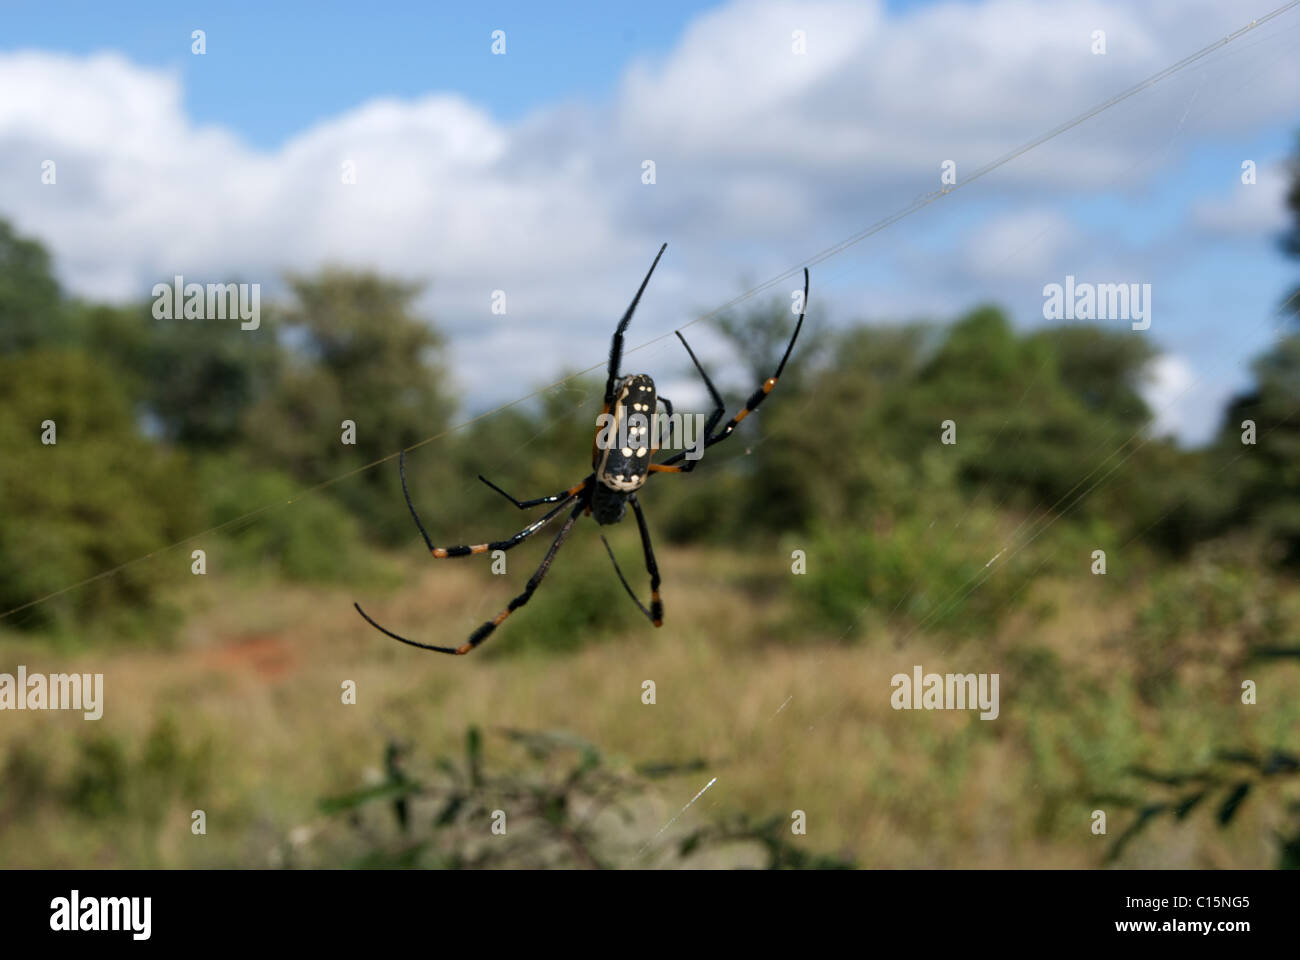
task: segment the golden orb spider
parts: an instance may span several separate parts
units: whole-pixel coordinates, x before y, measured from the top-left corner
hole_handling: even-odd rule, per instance
[[[513,612],[527,603],[539,586],[581,514],[586,513],[603,526],[621,521],[630,502],[637,521],[652,595],[649,608],[642,603],[625,578],[605,537],[601,535],[618,577],[630,597],[656,628],[663,625],[663,605],[659,593],[660,577],[646,519],[636,493],[652,473],[690,473],[701,459],[689,459],[685,450],[659,463],[651,462],[659,449],[650,445],[642,426],[632,426],[633,436],[641,437],[637,446],[598,442],[602,435],[628,428],[629,420],[655,412],[660,401],[672,416],[671,402],[657,395],[652,377],[643,373],[620,378],[623,338],[642,295],[666,247],[664,243],[612,336],[601,422],[593,443],[592,472],[578,484],[552,495],[520,501],[480,475],[479,479],[521,509],[555,503],[547,513],[507,539],[472,545],[436,547],[430,539],[412,501],[406,483],[403,452],[398,460],[403,492],[410,513],[433,558],[440,559],[509,550],[533,536],[565,510],[573,507],[525,588],[501,612],[475,629],[466,642],[458,647],[446,647],[412,641],[379,625],[355,602],[358,613],[374,628],[397,641],[426,650],[449,654],[467,654],[484,641]],[[750,396],[744,408],[715,433],[714,429],[726,410],[719,393],[680,332],[676,333],[706,385],[715,407],[705,424],[701,451],[728,438],[736,428],[774,389],[792,352],[806,313],[809,277],[805,267],[802,308],[793,333],[775,373]]]

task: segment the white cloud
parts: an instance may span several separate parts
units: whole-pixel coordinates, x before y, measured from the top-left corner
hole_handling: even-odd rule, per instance
[[[1185,443],[1199,444],[1211,440],[1220,425],[1223,407],[1234,391],[1227,384],[1209,381],[1198,375],[1187,359],[1177,354],[1162,354],[1153,360],[1147,369],[1147,381],[1142,392],[1155,417],[1153,432],[1159,436],[1174,435]]]
[[[545,109],[506,125],[459,95],[439,92],[411,100],[377,99],[304,130],[273,152],[255,150],[228,130],[197,125],[187,116],[179,74],[139,66],[111,53],[82,57],[36,52],[0,55],[0,128],[0,213],[49,244],[68,286],[80,294],[117,298],[144,297],[154,282],[180,272],[199,280],[235,275],[271,286],[280,273],[338,261],[432,282],[425,306],[450,333],[457,375],[482,400],[516,396],[560,369],[595,362],[660,241],[671,246],[638,317],[632,341],[663,333],[735,294],[738,275],[765,279],[939,186],[940,162],[955,159],[959,176],[1240,24],[1240,9],[1207,0],[1145,3],[990,0],[891,13],[877,2],[733,3],[698,17],[666,57],[632,63],[608,103]],[[952,262],[907,251],[910,223],[814,273],[836,283],[869,258],[906,265],[901,279],[925,302],[955,274],[953,299],[970,294],[971,272],[1007,282],[1040,272],[1054,275],[1076,232],[1043,199],[1153,181],[1171,160],[1169,140],[1220,137],[1291,119],[1300,103],[1300,68],[1266,28],[1245,61],[1234,51],[1131,101],[989,178],[982,195],[999,203],[997,219],[975,230],[974,246]],[[496,288],[508,292],[508,316],[490,314],[489,297]],[[58,162],[58,187],[40,185],[41,161]],[[1107,30],[1108,54],[1090,54],[1091,32]],[[656,160],[658,183],[641,184],[642,160]],[[807,55],[791,52],[793,30],[807,32]],[[357,185],[339,183],[344,160],[356,164]],[[1206,226],[1226,223],[1208,208],[1198,214]],[[823,300],[860,301],[840,288]],[[1230,82],[1249,78],[1249,97]],[[1267,204],[1262,182],[1252,203]]]
[[[1285,164],[1273,164],[1257,169],[1255,184],[1237,183],[1227,194],[1198,201],[1192,208],[1191,220],[1195,226],[1211,234],[1234,236],[1274,236],[1287,227],[1289,220],[1285,199],[1290,183],[1291,172]]]

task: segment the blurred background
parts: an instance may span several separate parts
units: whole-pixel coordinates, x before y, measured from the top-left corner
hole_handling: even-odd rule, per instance
[[[774,368],[793,325],[790,281],[764,282],[936,188],[949,161],[957,178],[1266,12],[1225,4],[986,2],[669,5],[638,13],[583,7],[549,19],[516,3],[459,12],[398,4],[359,23],[300,6],[140,7],[129,21],[89,5],[57,23],[35,4],[7,8],[0,57],[0,672],[103,673],[105,713],[0,712],[0,866],[783,867],[1293,867],[1300,864],[1300,289],[1299,15],[1281,16],[1166,80],[813,268],[807,324],[777,392],[691,475],[654,477],[643,496],[663,575],[666,625],[654,631],[623,593],[591,521],[580,522],[536,596],[469,659],[424,654],[375,633],[351,605],[415,640],[456,646],[522,588],[550,538],[511,550],[502,576],[487,557],[431,562],[403,504],[396,454],[436,544],[506,538],[529,519],[475,479],[480,472],[520,499],[552,493],[586,476],[609,336],[660,244],[670,245],[632,324],[624,372],[649,372],[681,412],[709,412],[707,396],[671,330],[682,327],[727,396],[730,414]],[[1000,716],[891,709],[892,675],[924,671],[1000,674]],[[1152,284],[1151,323],[1044,320],[1044,286],[1078,281]],[[261,322],[156,316],[153,285],[258,283]],[[646,592],[635,525],[605,530],[633,585]]]

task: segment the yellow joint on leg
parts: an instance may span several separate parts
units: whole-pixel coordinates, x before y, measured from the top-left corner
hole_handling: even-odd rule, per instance
[[[448,555],[446,548],[437,547],[439,548],[433,548],[432,555],[436,558],[446,558]]]
[[[473,648],[472,644],[466,643],[457,649],[456,652],[457,655],[463,655],[469,653]]]
[[[777,383],[777,378],[773,377],[765,381],[762,388],[765,394],[770,393]]]
[[[510,615],[510,609],[504,610],[494,618],[492,622],[494,626],[498,626]]]
[[[471,554],[479,554],[487,552],[488,547],[487,543],[471,546]]]
[[[733,423],[737,424],[747,417],[751,411],[748,407],[738,412],[734,418]]]

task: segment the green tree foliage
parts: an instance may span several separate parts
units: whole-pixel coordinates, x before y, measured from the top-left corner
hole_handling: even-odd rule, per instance
[[[286,312],[270,306],[258,330],[244,330],[233,320],[155,317],[149,303],[112,306],[64,300],[43,248],[0,221],[0,407],[0,505],[6,518],[0,536],[0,607],[12,607],[52,594],[212,526],[223,525],[273,503],[254,524],[234,524],[208,542],[223,569],[272,569],[290,578],[333,579],[358,573],[362,530],[381,537],[410,536],[395,470],[371,470],[310,497],[296,497],[306,488],[381,458],[445,427],[452,406],[439,362],[440,337],[410,310],[416,288],[362,274],[328,271],[317,278],[292,278],[295,301]],[[6,626],[157,632],[161,584],[189,561],[178,552],[170,568],[152,558],[81,586],[6,619]],[[356,420],[357,446],[340,443],[343,419]],[[423,473],[426,494],[446,476],[446,466]],[[58,444],[40,444],[41,424],[55,421]]]
[[[1154,353],[1146,340],[1093,327],[1069,326],[1020,334],[996,307],[980,307],[946,328],[920,324],[889,327],[857,326],[826,336],[830,349],[796,354],[774,400],[744,424],[748,435],[729,442],[731,460],[716,456],[694,476],[709,480],[674,492],[685,504],[668,529],[682,539],[693,527],[740,539],[764,529],[802,535],[814,563],[804,587],[815,618],[842,625],[881,607],[914,624],[986,632],[1012,605],[1032,576],[1053,570],[1013,552],[1008,570],[985,571],[997,545],[1013,544],[1029,532],[1016,519],[1066,517],[1057,534],[1072,543],[1086,531],[1094,545],[1141,537],[1160,549],[1184,551],[1208,525],[1197,456],[1150,434],[1151,414],[1139,391]],[[956,444],[940,443],[944,420],[956,424]],[[761,470],[743,471],[741,457],[762,457]],[[1160,476],[1160,484],[1126,482],[1136,476]],[[734,323],[723,331],[741,340],[744,325]]]
[[[208,509],[207,526],[222,527],[221,543],[210,553],[214,567],[276,574],[290,580],[323,581],[354,581],[363,573],[366,554],[358,521],[344,506],[320,491],[302,496],[302,485],[281,472],[250,467],[242,455],[203,457],[198,470],[199,499]],[[249,513],[267,505],[275,506],[245,519]]]
[[[199,518],[193,508],[193,484],[183,459],[140,435],[124,392],[111,371],[82,352],[46,348],[0,358],[0,480],[5,521],[0,527],[0,605],[7,609],[59,590],[193,533]],[[101,622],[123,611],[149,610],[154,606],[154,586],[167,574],[160,564],[137,564],[23,612],[7,622],[20,626]],[[41,443],[42,422],[54,421],[57,443]]]
[[[983,497],[1005,507],[1023,510],[1062,509],[1074,501],[1093,466],[1107,467],[1126,454],[1142,459],[1169,455],[1175,448],[1144,433],[1151,416],[1138,390],[1152,353],[1145,341],[1093,328],[1068,327],[1026,334],[1015,332],[1002,312],[986,306],[967,315],[946,330],[919,325],[887,328],[856,327],[835,335],[827,361],[817,368],[797,354],[801,375],[788,385],[784,377],[777,400],[759,413],[763,437],[746,445],[764,451],[766,477],[744,512],[780,518],[783,529],[803,529],[811,518],[863,521],[884,510],[925,508],[914,494],[925,457],[937,452],[951,465],[953,481],[966,498]],[[1151,522],[1168,504],[1151,503],[1136,517],[1128,506],[1118,512],[1110,490],[1103,486],[1080,502],[1075,512],[1085,521],[1123,516],[1135,530]],[[940,444],[941,424],[949,419],[956,424],[956,444]]]
[[[1289,164],[1291,176],[1291,184],[1286,198],[1287,206],[1292,218],[1291,225],[1281,238],[1281,248],[1289,256],[1300,260],[1300,137],[1298,137]],[[1291,315],[1300,317],[1300,286],[1297,286],[1286,299],[1283,304],[1283,309]]]
[[[1274,558],[1292,566],[1300,565],[1300,416],[1300,334],[1286,337],[1254,362],[1255,389],[1234,399],[1229,407],[1217,451],[1231,488],[1236,491],[1232,522],[1253,528],[1267,543]],[[1254,423],[1255,444],[1243,443],[1244,422]]]
[[[263,464],[278,468],[306,484],[315,484],[388,456],[446,428],[453,407],[439,358],[441,335],[413,313],[412,304],[419,288],[363,273],[329,269],[318,277],[291,277],[294,301],[279,319],[282,342],[292,347],[272,390],[248,411],[243,426],[247,446]],[[391,541],[407,536],[409,519],[402,516],[400,490],[395,469],[371,469],[336,485],[331,492],[380,536]],[[343,420],[356,422],[356,445],[341,443]]]
[[[236,320],[171,318],[157,319],[144,309],[133,331],[139,354],[125,358],[124,367],[138,372],[144,387],[142,403],[154,422],[161,425],[164,437],[193,450],[230,449],[244,440],[244,421],[251,409],[271,391],[283,361],[273,318],[265,318],[256,330],[242,330]]]
[[[12,353],[32,348],[38,345],[65,342],[70,334],[70,327],[48,254],[39,243],[17,235],[10,224],[0,219],[0,354]]]
[[[1234,398],[1228,407],[1215,452],[1216,474],[1222,477],[1222,487],[1235,495],[1228,523],[1251,527],[1266,543],[1275,559],[1291,567],[1300,566],[1300,333],[1291,332],[1255,360],[1253,367],[1255,382],[1252,389]],[[1300,260],[1300,144],[1291,160],[1292,182],[1287,200],[1293,223],[1281,239],[1282,250]],[[1300,286],[1281,306],[1284,313],[1300,318]],[[1254,424],[1254,444],[1243,442],[1248,420]]]

